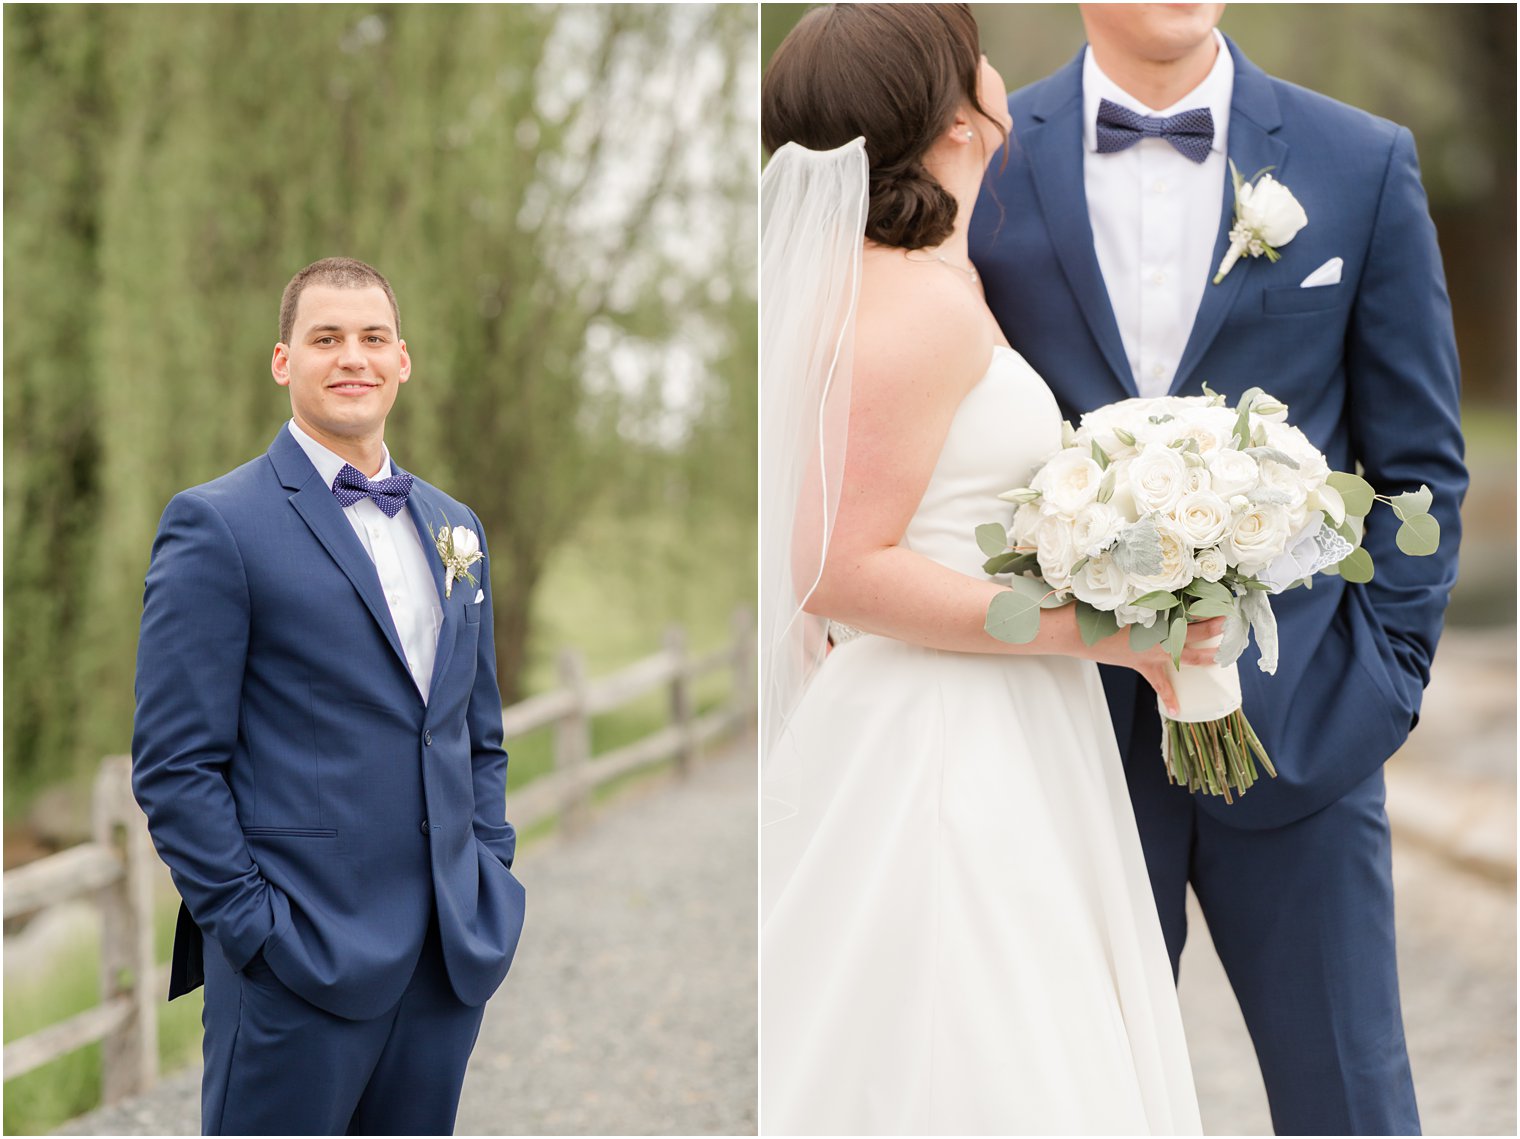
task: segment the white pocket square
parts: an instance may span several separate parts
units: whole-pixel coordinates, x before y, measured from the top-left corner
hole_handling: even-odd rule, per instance
[[[1341,279],[1341,272],[1343,265],[1342,257],[1334,257],[1307,276],[1301,283],[1300,288],[1310,288],[1338,284]]]
[[[483,600],[483,589],[478,589],[473,601],[474,604],[480,604]]]

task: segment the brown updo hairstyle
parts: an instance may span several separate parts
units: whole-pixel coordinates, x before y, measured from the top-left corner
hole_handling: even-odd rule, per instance
[[[957,211],[956,199],[924,168],[922,160],[965,103],[993,122],[977,98],[981,51],[977,26],[967,4],[831,4],[809,10],[775,51],[762,82],[762,140],[771,153],[790,141],[812,150],[831,150],[863,135],[870,173],[867,237],[881,244],[909,249],[938,245],[951,234]]]

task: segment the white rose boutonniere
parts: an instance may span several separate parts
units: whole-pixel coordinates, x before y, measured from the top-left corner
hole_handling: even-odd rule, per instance
[[[1271,263],[1279,259],[1278,247],[1287,244],[1308,223],[1307,215],[1291,191],[1264,171],[1253,181],[1243,180],[1232,161],[1230,167],[1235,195],[1235,220],[1229,234],[1230,244],[1212,283],[1218,285],[1244,253],[1253,257],[1266,256]]]
[[[445,596],[449,599],[454,581],[467,580],[474,586],[477,582],[468,569],[485,556],[481,551],[478,535],[474,531],[462,526],[451,527],[445,522],[434,537],[436,547],[445,567]]]

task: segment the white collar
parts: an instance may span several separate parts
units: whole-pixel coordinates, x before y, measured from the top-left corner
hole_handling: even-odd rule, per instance
[[[300,428],[293,418],[287,424],[289,431],[330,489],[340,471],[347,461],[314,439]],[[390,477],[392,473],[390,455],[382,443],[383,457],[381,467],[372,480],[378,480]]]
[[[1200,106],[1207,106],[1213,117],[1214,127],[1213,152],[1226,153],[1229,117],[1233,92],[1234,70],[1233,58],[1221,33],[1216,28],[1213,32],[1218,49],[1214,63],[1208,75],[1191,91],[1168,108],[1159,111],[1148,107],[1114,83],[1097,65],[1090,47],[1086,48],[1083,64],[1083,144],[1089,153],[1097,152],[1096,117],[1100,101],[1105,98],[1143,115],[1167,116]]]

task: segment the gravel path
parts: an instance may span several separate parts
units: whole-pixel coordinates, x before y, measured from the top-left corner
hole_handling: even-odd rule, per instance
[[[753,749],[745,747],[699,765],[688,782],[655,778],[620,795],[576,841],[548,838],[525,848],[515,867],[528,892],[528,921],[512,972],[492,1001],[464,1084],[457,1134],[754,1134],[756,1124],[757,938],[756,784]],[[199,1068],[173,1074],[144,1097],[76,1119],[59,1134],[102,1135],[197,1134]]]

